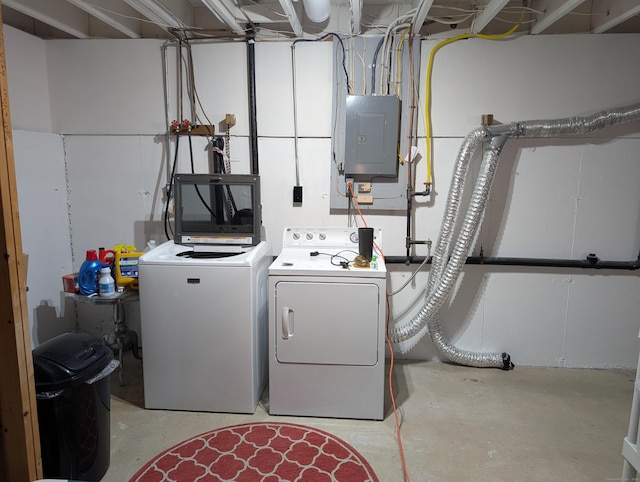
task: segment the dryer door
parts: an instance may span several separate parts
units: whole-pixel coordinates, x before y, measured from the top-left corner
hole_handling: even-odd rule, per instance
[[[271,327],[275,335],[276,359],[281,363],[303,363],[337,365],[351,365],[374,366],[378,361],[378,346],[380,327],[379,303],[383,300],[378,285],[364,282],[321,282],[281,281],[275,284],[275,322]]]

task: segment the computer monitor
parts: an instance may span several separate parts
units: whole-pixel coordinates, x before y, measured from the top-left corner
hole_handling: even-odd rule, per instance
[[[196,247],[215,246],[254,246],[260,242],[261,226],[260,184],[258,175],[230,174],[175,174],[174,179],[175,219],[175,232],[174,243]]]

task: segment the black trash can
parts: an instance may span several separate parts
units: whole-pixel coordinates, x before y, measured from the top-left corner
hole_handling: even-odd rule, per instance
[[[98,340],[85,333],[71,331],[58,336],[40,345],[32,351],[33,358],[43,469],[43,477],[95,481],[99,481],[107,471],[110,461],[110,375],[118,365],[111,350]]]

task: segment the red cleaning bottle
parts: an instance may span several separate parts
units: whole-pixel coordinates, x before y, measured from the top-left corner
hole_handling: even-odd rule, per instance
[[[98,281],[97,279],[103,263],[98,258],[96,250],[86,250],[86,258],[80,268],[78,276],[78,283],[80,294],[87,296],[97,293],[98,289]]]

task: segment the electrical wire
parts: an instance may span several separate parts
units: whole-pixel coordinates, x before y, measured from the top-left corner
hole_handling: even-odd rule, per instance
[[[291,46],[291,56],[292,78],[293,116],[294,138],[294,152],[295,174],[295,186],[300,186],[299,163],[299,150],[298,146],[299,142],[298,133],[297,106],[296,72],[295,49],[295,42],[293,42]]]
[[[391,48],[393,36],[396,30],[400,30],[409,26],[413,23],[413,19],[418,9],[411,9],[403,15],[398,17],[391,22],[387,28],[383,37],[382,58],[386,61],[388,58],[388,64],[383,63],[380,67],[387,69],[387,87],[385,90],[384,79],[381,71],[380,76],[380,94],[388,94],[388,76],[390,75],[391,53]]]
[[[341,47],[342,53],[342,65],[345,76],[348,89],[348,93],[351,94],[352,92],[349,88],[350,83],[349,76],[346,65],[346,51],[343,40],[337,33],[329,32],[318,38],[314,39],[299,38],[295,40],[292,44],[292,48],[294,48],[295,44],[301,42],[314,42],[321,41],[331,36],[335,37],[338,41]]]
[[[426,17],[427,19],[432,21],[438,23],[446,25],[455,25],[460,24],[464,22],[473,18],[477,14],[474,13],[466,15],[460,15],[460,18],[455,19],[451,17],[445,18],[447,19],[435,17]]]
[[[403,49],[405,38],[407,33],[411,31],[411,23],[410,26],[403,30],[400,41],[397,48],[396,53],[397,58],[396,61],[396,72],[395,93],[397,96],[401,98],[402,87],[401,83],[402,79],[402,57]]]
[[[365,59],[366,53],[366,39],[363,39],[362,45],[363,43],[362,53],[358,52],[355,44],[354,37],[349,37],[350,48],[350,52],[354,53],[356,57],[358,57],[361,62],[362,66],[362,95],[366,95],[367,84],[366,67],[366,63]],[[355,72],[354,57],[352,54],[351,59],[351,64],[352,80],[355,76]]]
[[[395,422],[396,432],[396,436],[398,443],[401,462],[405,479],[406,482],[410,482],[410,478],[404,455],[401,433],[401,424],[399,420],[397,407],[395,397],[393,390],[393,373],[395,357],[393,348],[389,334],[390,316],[390,305],[388,296],[385,297],[387,309],[386,318],[386,341],[389,348],[390,355],[390,363],[388,383],[390,397],[392,404]]]
[[[197,102],[197,104],[200,108],[200,110],[206,121],[207,125],[213,125],[213,124],[207,115],[203,105],[202,105],[195,82],[195,75],[194,71],[192,53],[189,41],[185,39],[185,42],[190,46],[187,50],[190,60],[189,65],[191,66],[191,70],[190,77],[193,79],[191,83],[191,89],[192,101],[193,103]],[[199,115],[196,113],[194,121],[198,121],[198,123],[202,124],[202,122]],[[208,142],[213,142],[213,135],[207,136]]]
[[[431,103],[431,88],[432,74],[435,55],[439,49],[447,45],[460,40],[472,38],[478,38],[488,40],[498,40],[503,39],[512,34],[521,26],[526,11],[523,9],[519,22],[505,33],[494,35],[490,35],[475,33],[466,33],[445,40],[437,44],[430,53],[427,70],[425,96],[425,130],[426,154],[425,158],[426,162],[427,176],[425,184],[429,191],[432,183],[432,136],[431,132],[432,128],[430,111]]]
[[[394,352],[389,335],[390,317],[390,311],[389,298],[385,292],[386,312],[386,323],[385,321],[386,331],[385,338],[389,348],[390,356],[390,364],[388,382],[389,391],[393,409],[398,444],[400,457],[404,475],[406,482],[410,482],[410,478],[404,455],[401,433],[401,424],[399,420],[398,411],[393,390],[393,380],[394,356]],[[358,205],[353,188],[353,184],[350,180],[347,184],[354,204],[365,227],[367,227],[367,223]],[[383,252],[379,245],[374,240],[373,244],[377,252],[381,257],[384,262],[385,257]]]

